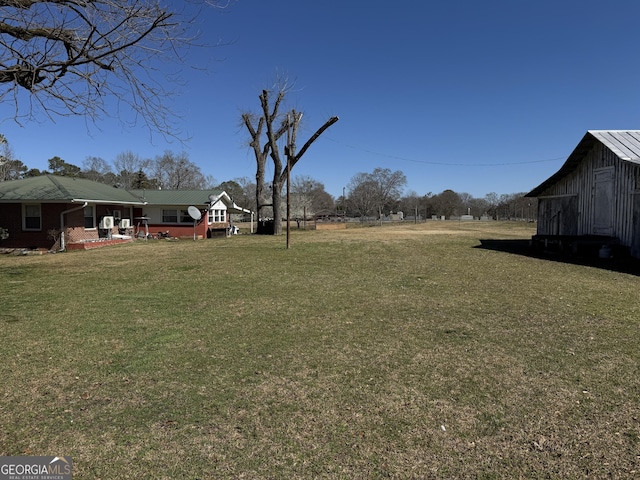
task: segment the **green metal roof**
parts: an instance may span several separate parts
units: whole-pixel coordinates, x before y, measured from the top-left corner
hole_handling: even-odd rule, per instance
[[[248,213],[250,211],[236,205],[230,197],[222,190],[125,190],[85,179],[52,175],[48,174],[40,176],[19,180],[0,182],[0,203],[42,202],[47,203],[72,202],[88,201],[94,203],[103,203],[133,205],[145,205],[188,206],[193,205],[199,208],[209,204],[211,199],[223,201],[231,213]]]
[[[209,196],[213,194],[216,198],[223,192],[220,190],[128,190],[133,194],[150,205],[180,205],[187,206],[192,205],[199,207],[209,203]]]
[[[210,204],[210,199],[216,201],[221,200],[226,206],[228,211],[232,213],[250,213],[250,211],[235,204],[225,191],[216,189],[210,190],[130,190],[131,193],[139,197],[149,205],[178,206],[195,206],[199,208]]]
[[[45,175],[12,181],[0,182],[0,203],[10,203],[30,201],[45,202],[69,202],[86,201],[100,203],[123,204],[135,205],[144,203],[141,199],[126,190],[117,188],[85,179],[47,174]]]

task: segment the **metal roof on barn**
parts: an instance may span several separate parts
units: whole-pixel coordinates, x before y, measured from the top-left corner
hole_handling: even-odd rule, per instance
[[[528,197],[535,197],[539,195],[549,187],[564,177],[577,168],[587,154],[596,143],[600,143],[610,150],[622,160],[629,162],[640,164],[640,130],[589,130],[559,170],[554,174],[526,195]]]
[[[45,175],[18,180],[0,182],[0,203],[34,202],[55,203],[63,202],[85,202],[118,204],[129,205],[139,205],[144,204],[140,199],[126,190],[84,179],[47,174]]]

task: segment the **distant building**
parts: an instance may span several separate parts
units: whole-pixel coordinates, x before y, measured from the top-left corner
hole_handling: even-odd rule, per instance
[[[168,230],[173,237],[207,237],[219,232],[226,233],[229,226],[229,213],[250,213],[245,209],[237,206],[224,191],[211,190],[179,191],[166,190],[130,191],[80,178],[50,175],[45,175],[0,183],[0,248],[19,248],[57,250],[76,248],[88,248],[133,240],[137,237]],[[202,215],[196,222],[189,214],[189,207],[195,207]]]

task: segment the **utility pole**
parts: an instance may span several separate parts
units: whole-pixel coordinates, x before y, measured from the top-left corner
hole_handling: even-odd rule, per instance
[[[292,151],[291,136],[291,118],[289,114],[287,114],[287,145],[285,149],[285,153],[287,158],[287,179],[286,202],[287,215],[286,228],[286,249],[289,249],[290,245],[290,180],[291,156],[293,155]]]
[[[296,137],[298,125],[302,117],[302,113],[298,113],[294,110],[292,110],[292,115],[287,114],[287,145],[285,149],[285,153],[287,158],[287,191],[286,195],[287,211],[286,240],[286,249],[289,249],[290,245],[290,183],[291,179],[290,175],[291,163],[291,159],[295,157],[296,141]]]

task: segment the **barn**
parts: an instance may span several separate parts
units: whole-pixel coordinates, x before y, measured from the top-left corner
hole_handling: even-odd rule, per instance
[[[591,253],[611,250],[630,254],[640,259],[640,130],[589,130],[558,171],[525,196],[538,198],[537,232],[532,239],[533,246],[548,249],[554,248],[572,253]]]

